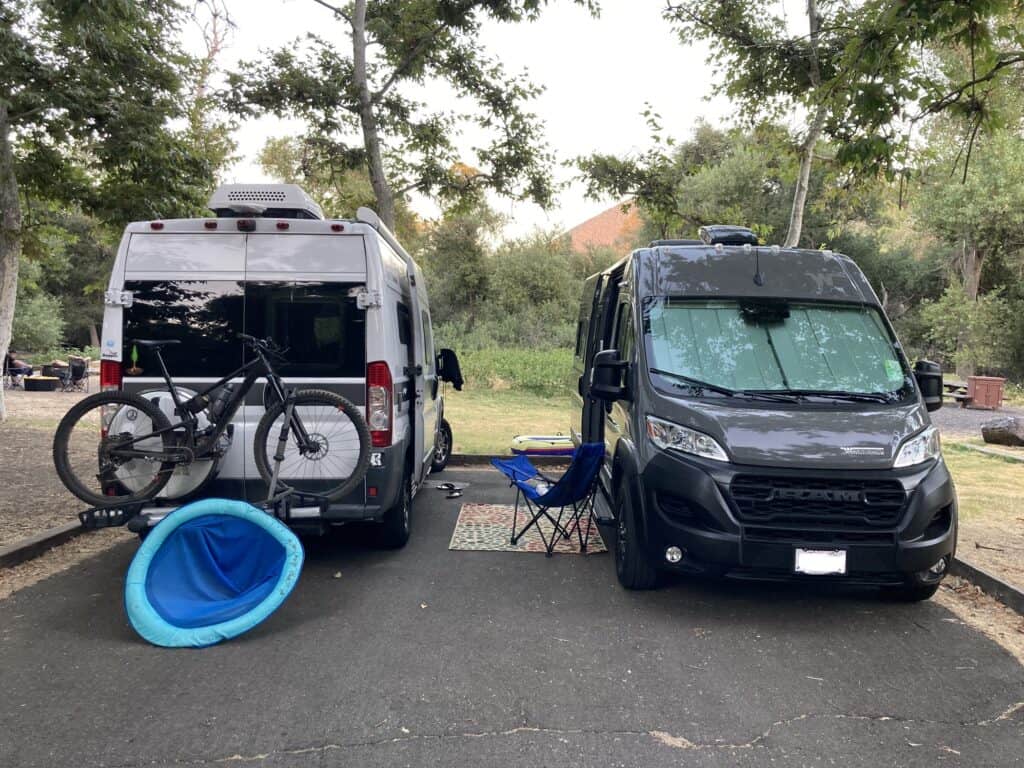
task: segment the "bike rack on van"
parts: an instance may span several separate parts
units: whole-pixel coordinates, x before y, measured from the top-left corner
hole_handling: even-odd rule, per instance
[[[313,507],[319,509],[320,519],[324,518],[330,502],[324,495],[302,492],[290,488],[254,505],[286,524],[290,524],[293,518],[292,513],[293,508]],[[153,506],[152,501],[147,500],[111,507],[94,507],[78,513],[77,517],[83,528],[90,530],[124,526],[132,519],[137,516],[148,506]]]

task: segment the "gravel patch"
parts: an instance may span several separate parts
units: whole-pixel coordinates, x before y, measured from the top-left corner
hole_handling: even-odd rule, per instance
[[[943,408],[929,414],[933,424],[937,427],[944,438],[963,438],[970,437],[981,438],[981,424],[997,416],[1016,416],[1024,419],[1024,409],[1013,407],[1004,407],[996,411],[963,408],[953,405],[945,404]]]
[[[73,522],[86,505],[66,491],[53,466],[52,451],[53,434],[60,419],[68,409],[86,395],[75,393],[26,392],[19,390],[7,390],[5,394],[9,417],[0,427],[0,486],[6,490],[0,496],[0,545],[10,544],[47,529]]]

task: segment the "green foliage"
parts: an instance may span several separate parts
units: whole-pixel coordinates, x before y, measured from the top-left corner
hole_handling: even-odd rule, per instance
[[[22,266],[22,273],[17,295],[17,311],[14,318],[10,348],[20,351],[33,351],[55,347],[60,341],[64,325],[61,303],[54,297],[41,290],[39,283],[42,271],[38,265],[29,262]]]
[[[781,242],[787,231],[800,161],[793,137],[782,127],[764,123],[750,129],[721,130],[699,122],[690,138],[679,142],[654,132],[655,147],[637,158],[612,159],[597,155],[577,160],[592,198],[632,196],[657,237],[694,237],[699,226],[715,223],[731,223],[750,227],[766,242]],[[809,183],[810,194],[803,225],[802,243],[815,248],[828,242],[850,218],[870,215],[878,206],[878,187],[854,181],[826,159],[833,150],[822,141],[818,151],[824,158],[812,167]],[[657,176],[657,183],[649,183],[649,175]]]
[[[311,33],[287,48],[270,52],[258,62],[245,62],[230,77],[226,103],[238,114],[296,115],[309,125],[305,143],[314,143],[330,154],[337,166],[351,169],[365,164],[373,181],[377,202],[389,222],[390,200],[415,190],[453,204],[468,196],[475,199],[482,189],[548,206],[552,200],[551,159],[542,140],[541,122],[526,106],[542,90],[521,75],[509,75],[499,60],[480,49],[480,30],[485,20],[513,23],[537,18],[543,4],[537,0],[479,0],[457,4],[441,0],[374,0],[334,9],[353,42],[353,53],[338,48],[332,40]],[[447,83],[455,93],[458,108],[430,109],[410,95],[427,79]],[[461,158],[455,143],[456,136],[467,127],[487,138],[475,147],[475,157]],[[373,50],[373,59],[364,65],[357,56],[364,34],[358,12],[365,6],[365,41]],[[375,163],[382,162],[387,180],[374,181]]]
[[[948,364],[959,366],[967,362],[991,372],[1004,372],[1013,339],[1009,304],[998,292],[989,293],[972,302],[958,286],[949,286],[938,300],[923,302],[922,315],[929,328],[929,336],[942,360]]]
[[[459,320],[471,325],[493,311],[493,307],[487,306],[491,285],[491,257],[488,241],[500,224],[500,218],[484,205],[478,205],[473,210],[463,213],[450,211],[434,225],[421,252],[422,264],[427,275],[434,321],[440,323]]]
[[[519,390],[541,395],[557,395],[566,393],[573,387],[572,360],[572,351],[568,349],[489,348],[476,350],[468,350],[459,354],[461,369],[469,387]]]
[[[182,52],[178,38],[186,10],[175,1],[82,3],[75,0],[17,0],[0,8],[0,97],[9,103],[10,121],[17,137],[15,149],[18,183],[29,198],[74,203],[113,222],[188,214],[201,209],[212,182],[216,162],[187,130],[171,128],[171,120],[187,117],[182,96],[195,72],[194,61]]]

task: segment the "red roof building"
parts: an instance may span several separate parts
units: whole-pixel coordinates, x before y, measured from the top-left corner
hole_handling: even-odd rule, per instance
[[[584,252],[589,248],[608,247],[626,251],[634,245],[635,238],[643,223],[635,205],[630,205],[624,213],[623,208],[629,201],[617,204],[571,229],[567,232],[573,252]]]

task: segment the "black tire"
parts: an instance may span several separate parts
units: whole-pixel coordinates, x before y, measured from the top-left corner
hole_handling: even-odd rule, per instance
[[[149,418],[154,430],[169,429],[160,436],[163,451],[173,449],[175,441],[173,434],[169,431],[170,423],[159,408],[137,395],[118,391],[107,391],[94,394],[76,403],[65,415],[58,426],[54,439],[53,450],[54,464],[58,475],[67,489],[78,498],[94,507],[113,507],[147,500],[155,496],[166,484],[175,466],[174,462],[161,462],[151,481],[134,491],[118,481],[119,490],[123,492],[113,496],[104,494],[96,474],[100,470],[99,463],[104,450],[116,440],[114,436],[101,437],[97,432],[96,463],[87,481],[77,473],[71,458],[72,452],[81,458],[82,445],[71,446],[76,427],[83,431],[93,429],[92,425],[78,424],[90,412],[103,407],[118,406],[135,409]],[[78,461],[83,465],[91,462]]]
[[[385,512],[377,531],[377,541],[380,547],[387,549],[399,549],[405,546],[410,537],[411,525],[412,479],[407,471],[403,476],[401,489],[398,501],[395,506]]]
[[[618,520],[615,553],[616,574],[620,584],[628,590],[648,590],[657,586],[659,574],[647,561],[640,545],[640,535],[632,494],[626,481],[622,481],[617,493]]]
[[[286,481],[278,480],[278,492],[290,487],[294,490],[320,494],[331,500],[339,499],[354,490],[365,476],[369,466],[371,437],[362,410],[343,397],[332,392],[310,389],[295,393],[295,403],[297,407],[313,408],[320,407],[342,412],[354,427],[357,446],[341,452],[350,459],[353,467],[349,475],[339,479],[334,476],[312,472],[307,479]],[[257,468],[264,482],[271,484],[273,470],[273,456],[276,450],[280,426],[271,433],[275,421],[283,415],[285,403],[275,403],[265,413],[257,425],[254,441],[254,449]],[[301,419],[309,432],[316,433],[318,425],[313,423],[306,424],[312,413]],[[335,436],[333,432],[326,435],[320,434],[330,451],[330,437]],[[289,433],[289,442],[294,441],[295,433],[293,429]],[[321,461],[325,456],[307,461]],[[330,483],[337,479],[336,485]]]
[[[439,473],[445,469],[447,465],[451,454],[452,446],[452,432],[449,423],[444,419],[442,419],[439,427],[433,460],[431,466],[431,473]]]

